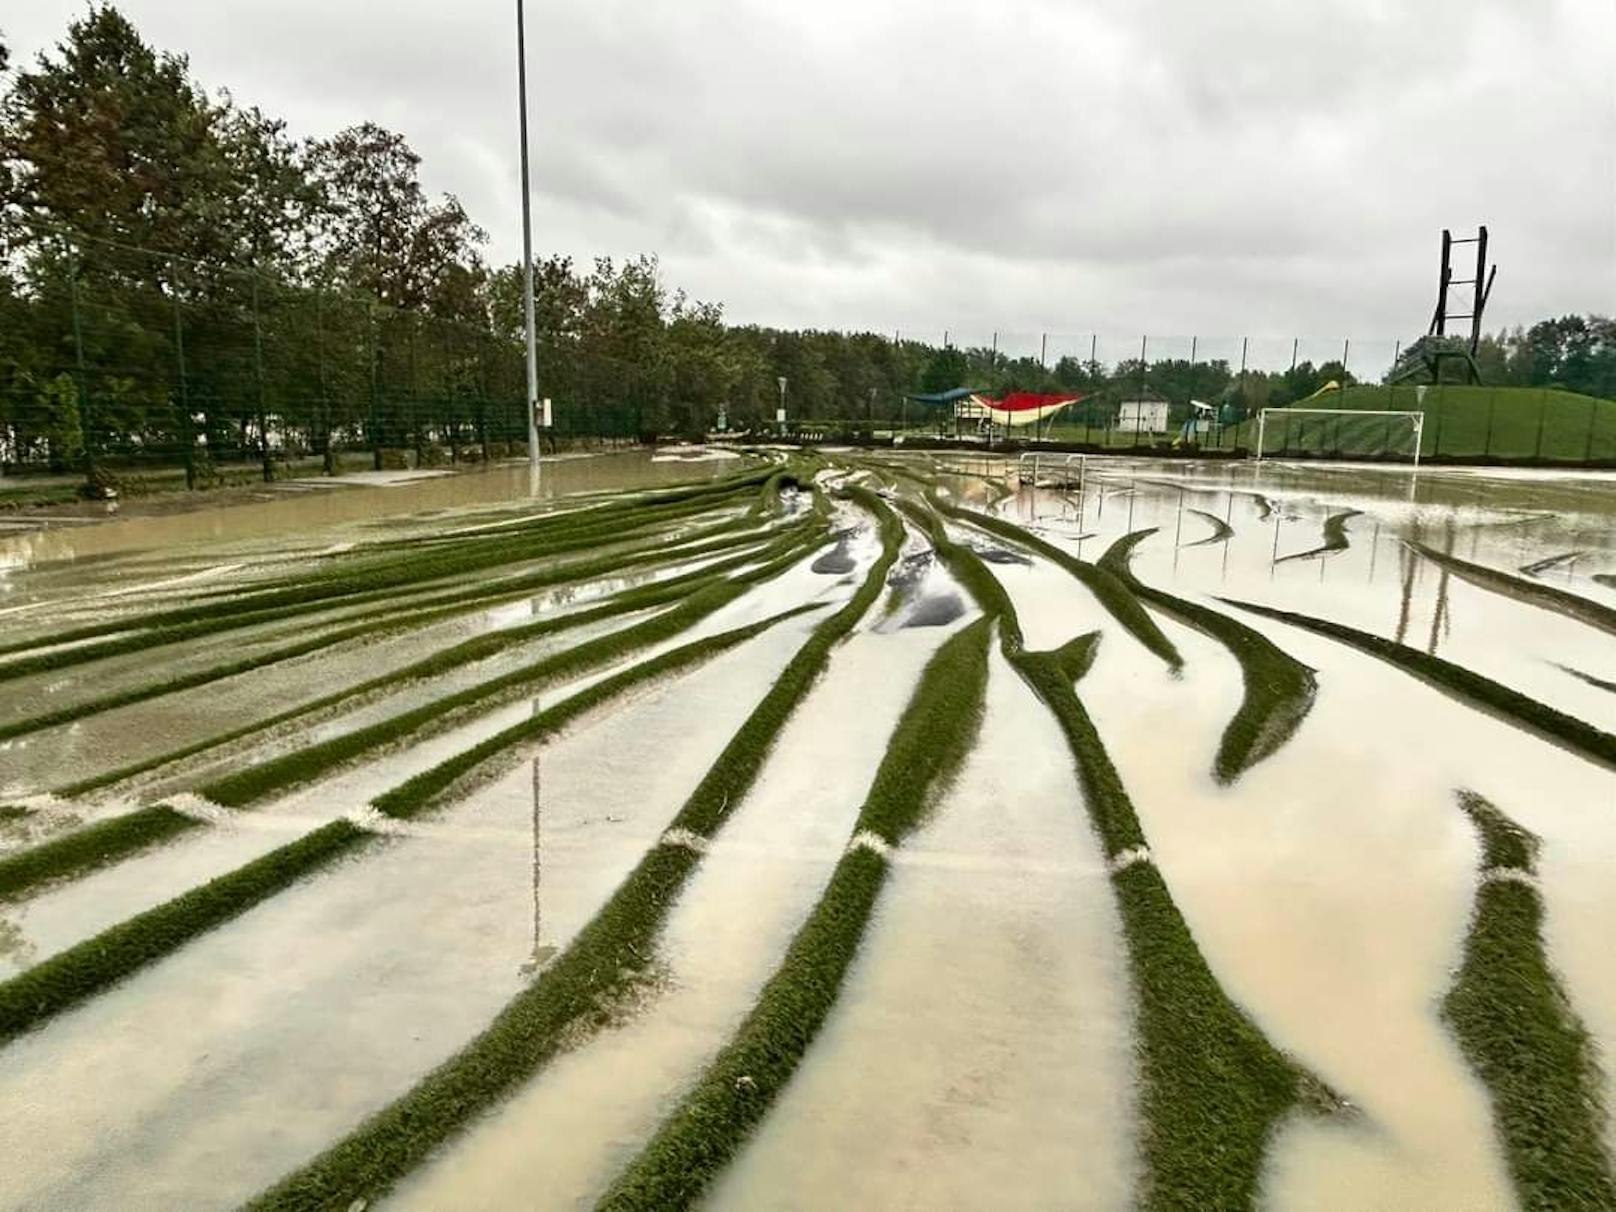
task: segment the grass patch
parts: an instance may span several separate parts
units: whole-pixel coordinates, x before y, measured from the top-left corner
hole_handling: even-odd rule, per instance
[[[701,856],[691,848],[666,844],[653,847],[562,953],[471,1044],[341,1141],[258,1197],[250,1206],[259,1209],[323,1209],[378,1197],[480,1113],[548,1062],[579,1029],[599,1028],[610,1022],[611,1008],[644,979],[664,919]],[[902,526],[873,494],[853,492],[852,496],[878,518],[884,548],[851,601],[818,626],[692,793],[672,824],[711,837],[749,793],[781,728],[822,671],[831,651],[875,601],[903,542]]]
[[[819,900],[742,1026],[598,1205],[617,1210],[689,1207],[734,1155],[790,1079],[833,1007],[887,876],[887,858],[864,846],[854,846],[840,860]],[[991,621],[984,617],[945,642],[928,664],[893,734],[859,816],[855,837],[868,832],[895,846],[917,825],[939,786],[953,774],[975,738],[985,688]]]
[[[1603,766],[1616,768],[1616,736],[1531,698],[1471,670],[1407,646],[1327,620],[1234,599],[1219,598],[1227,604],[1328,637],[1376,657],[1411,674],[1460,701],[1500,717]]]
[[[1175,671],[1182,668],[1183,660],[1176,647],[1149,615],[1131,589],[1108,570],[1078,558],[1023,528],[1002,518],[956,507],[940,502],[934,502],[944,514],[1032,551],[1054,563],[1083,583],[1125,630]]]
[[[1616,460],[1616,402],[1565,391],[1523,387],[1442,384],[1426,387],[1353,384],[1321,401],[1333,409],[1407,411],[1425,412],[1421,458],[1491,458],[1501,462],[1535,460],[1568,463]],[[1301,454],[1412,454],[1413,439],[1408,422],[1396,418],[1298,415],[1290,425],[1283,422],[1284,412],[1269,412],[1266,442],[1270,455],[1286,450]],[[1255,446],[1256,418],[1224,430],[1219,447]]]
[[[1323,541],[1319,546],[1277,558],[1277,562],[1285,562],[1291,560],[1317,558],[1347,549],[1351,544],[1346,528],[1346,522],[1353,517],[1362,515],[1362,510],[1348,509],[1329,515],[1323,525]]]
[[[1616,634],[1616,609],[1564,590],[1489,567],[1469,562],[1438,551],[1418,542],[1410,542],[1409,546],[1423,557],[1464,580],[1501,595],[1549,610],[1612,634]]]
[[[1224,730],[1213,765],[1214,777],[1222,784],[1232,783],[1239,775],[1281,747],[1295,732],[1312,707],[1318,689],[1314,671],[1284,652],[1260,633],[1225,614],[1141,583],[1130,570],[1131,552],[1154,528],[1128,534],[1115,542],[1097,562],[1147,602],[1223,644],[1241,665],[1243,685],[1242,703]]]
[[[161,804],[99,821],[0,859],[0,902],[17,899],[47,883],[73,878],[112,864],[156,846],[199,825],[197,821]]]
[[[1442,1004],[1442,1012],[1465,1056],[1489,1090],[1505,1158],[1522,1207],[1532,1210],[1605,1209],[1616,1207],[1616,1179],[1604,1142],[1603,1080],[1596,1062],[1595,1049],[1548,960],[1542,934],[1545,907],[1533,883],[1538,840],[1477,794],[1462,791],[1459,802],[1481,835],[1484,869],[1456,982]],[[1525,878],[1495,878],[1498,872]]]
[[[375,837],[344,819],[328,824],[237,869],[114,926],[50,958],[0,984],[0,1042],[4,1042],[105,989],[198,936],[226,922]]]

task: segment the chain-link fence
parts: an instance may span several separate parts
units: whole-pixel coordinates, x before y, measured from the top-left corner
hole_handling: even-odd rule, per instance
[[[429,466],[526,453],[525,370],[521,343],[486,323],[458,321],[391,306],[356,292],[289,283],[271,274],[196,264],[140,249],[63,238],[43,247],[37,242],[0,291],[0,459],[7,474],[82,471],[93,482],[170,468],[192,486],[205,486],[249,463],[267,480],[287,469],[336,470],[359,463],[376,467]],[[555,400],[549,442],[620,441],[639,434],[632,407],[592,406]]]
[[[1415,429],[1397,417],[1318,414],[1315,409],[1424,413],[1421,457],[1616,465],[1616,402],[1567,388],[1552,352],[1490,337],[1478,360],[1488,385],[1387,383],[1405,348],[1395,339],[1116,336],[1102,333],[798,332],[694,323],[676,314],[643,316],[607,303],[562,314],[541,303],[541,392],[554,400],[549,442],[559,446],[712,432],[886,441],[907,436],[1166,452],[1256,453],[1260,414],[1265,454],[1350,458],[1411,458]],[[450,464],[526,454],[525,370],[519,333],[495,323],[489,296],[468,288],[453,319],[280,274],[214,265],[66,234],[27,233],[26,247],[0,251],[0,464],[7,474],[81,476],[92,486],[138,475],[200,487],[233,478]],[[1002,430],[923,398],[963,386],[990,396],[1008,391],[1047,393],[1076,401],[1036,425]]]

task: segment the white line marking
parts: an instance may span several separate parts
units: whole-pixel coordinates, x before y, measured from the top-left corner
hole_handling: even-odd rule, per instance
[[[687,849],[699,855],[708,853],[709,839],[691,830],[676,827],[668,829],[662,836],[659,843],[661,845]]]
[[[892,845],[879,835],[869,830],[861,830],[850,841],[847,848],[848,853],[858,849],[865,849],[883,858],[889,857],[892,851]]]
[[[1116,875],[1138,864],[1152,862],[1152,857],[1148,847],[1140,846],[1123,850],[1112,857],[1108,864],[1109,874]]]

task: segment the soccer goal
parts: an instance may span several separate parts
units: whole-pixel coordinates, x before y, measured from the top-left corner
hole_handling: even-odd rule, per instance
[[[1378,453],[1390,453],[1395,438],[1404,433],[1412,436],[1412,458],[1415,469],[1419,465],[1425,415],[1423,411],[1291,408],[1265,408],[1259,411],[1255,460],[1261,461],[1265,454],[1270,414],[1274,415],[1281,437],[1278,453],[1283,454],[1292,449],[1293,438],[1297,452],[1344,455]],[[1310,448],[1308,437],[1315,439],[1316,450]],[[1319,418],[1310,425],[1309,418]]]

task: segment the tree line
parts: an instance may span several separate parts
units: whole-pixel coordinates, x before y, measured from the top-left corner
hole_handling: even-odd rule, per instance
[[[489,265],[486,234],[451,193],[432,198],[420,183],[420,158],[403,136],[368,121],[325,137],[294,139],[280,119],[197,82],[184,55],[153,48],[117,8],[103,4],[70,23],[61,42],[29,64],[13,63],[0,40],[0,459],[65,467],[155,456],[203,466],[210,458],[262,458],[266,476],[286,454],[356,448],[374,453],[413,449],[415,459],[488,457],[524,443],[521,265]],[[728,323],[720,303],[695,300],[664,282],[655,256],[581,264],[553,255],[535,262],[541,393],[554,399],[559,431],[568,436],[703,435],[722,412],[732,430],[758,429],[772,421],[784,377],[790,416],[884,423],[927,416],[904,397],[953,387],[1092,393],[1083,421],[1105,425],[1122,397],[1218,401],[1234,413],[1301,400],[1329,380],[1351,381],[1341,364],[1303,362],[1283,372],[1241,371],[1226,360],[1041,360],[868,333],[788,330]],[[1572,315],[1485,339],[1480,361],[1493,380],[1616,396],[1616,323]]]

